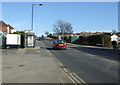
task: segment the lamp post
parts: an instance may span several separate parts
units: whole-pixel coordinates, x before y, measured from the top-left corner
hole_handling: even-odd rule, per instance
[[[43,6],[42,5],[44,4],[32,4],[32,20],[31,27],[31,31],[33,31],[33,9],[35,5]]]

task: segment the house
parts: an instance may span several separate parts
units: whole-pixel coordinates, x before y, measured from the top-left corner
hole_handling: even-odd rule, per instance
[[[0,31],[2,31],[6,33],[7,33],[7,24],[2,21],[0,21]]]
[[[4,33],[11,34],[11,30],[15,29],[10,25],[5,23],[6,22],[0,21],[0,31],[3,31]]]
[[[10,25],[7,25],[7,33],[10,34],[11,34],[11,30],[15,29]]]
[[[11,29],[11,33],[17,32],[17,30],[13,29]]]

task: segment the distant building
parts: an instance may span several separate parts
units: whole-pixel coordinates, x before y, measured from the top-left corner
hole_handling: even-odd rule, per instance
[[[2,31],[6,33],[11,34],[11,30],[15,29],[10,25],[5,23],[6,22],[0,21],[0,31]]]

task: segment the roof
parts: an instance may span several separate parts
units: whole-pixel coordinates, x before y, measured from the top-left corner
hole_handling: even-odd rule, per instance
[[[0,20],[0,24],[1,28],[3,23],[4,24],[7,26],[8,25],[4,22]]]
[[[10,25],[8,23],[7,27],[8,25],[11,29],[15,29]]]
[[[11,27],[9,28],[14,29],[11,25],[7,24],[3,21],[0,20],[0,27],[4,27],[3,26],[4,23],[5,25]]]

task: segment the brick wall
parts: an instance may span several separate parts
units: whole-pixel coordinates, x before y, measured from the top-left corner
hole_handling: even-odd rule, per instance
[[[6,24],[2,21],[0,21],[0,31],[7,32],[7,24]]]
[[[0,21],[0,31],[6,32],[6,33],[10,34],[12,29],[15,29],[13,27],[9,25],[2,21]]]

